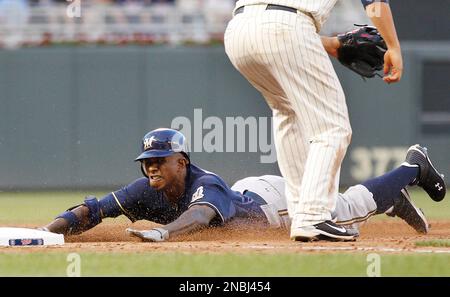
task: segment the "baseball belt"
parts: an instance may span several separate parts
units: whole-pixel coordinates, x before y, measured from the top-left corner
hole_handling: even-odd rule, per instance
[[[281,10],[290,12],[295,13],[297,13],[297,9],[290,7],[279,5],[272,4],[268,4],[266,8],[266,10]],[[234,15],[244,12],[244,7],[246,6],[242,6],[238,8],[235,11]]]

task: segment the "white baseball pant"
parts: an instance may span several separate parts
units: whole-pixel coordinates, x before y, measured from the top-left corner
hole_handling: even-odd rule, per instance
[[[286,199],[285,194],[285,182],[282,177],[273,175],[266,175],[257,177],[248,177],[237,181],[230,189],[237,191],[243,194],[247,191],[255,192],[268,204],[260,206],[265,214],[270,225],[274,227],[288,228],[291,224],[291,217],[288,216]],[[342,194],[338,194],[336,202],[336,206],[331,213],[331,220],[340,225],[351,226],[353,229],[358,230],[359,223],[363,222],[376,213],[377,207],[372,195],[367,188],[361,185],[357,185],[350,188]]]
[[[250,83],[262,93],[273,113],[275,143],[279,167],[286,183],[286,195],[289,214],[293,218],[291,232],[296,228],[311,225],[331,219],[331,212],[335,207],[338,190],[340,167],[351,138],[351,130],[345,98],[342,88],[329,58],[316,31],[314,21],[310,15],[299,12],[295,13],[279,10],[266,10],[267,4],[245,6],[244,11],[236,15],[229,23],[225,33],[225,48],[231,62]]]

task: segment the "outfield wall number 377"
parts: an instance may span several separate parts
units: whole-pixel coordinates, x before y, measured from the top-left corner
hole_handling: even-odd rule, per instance
[[[353,179],[357,181],[362,181],[375,176],[379,176],[399,165],[404,161],[406,154],[407,147],[357,147],[352,150],[350,155],[351,161],[350,173]]]

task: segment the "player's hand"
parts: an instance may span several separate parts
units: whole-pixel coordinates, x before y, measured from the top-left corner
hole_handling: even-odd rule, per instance
[[[400,48],[397,48],[393,49],[388,49],[384,57],[384,73],[385,75],[383,79],[386,83],[392,83],[399,82],[401,79],[403,71],[403,63],[402,56]]]
[[[155,228],[148,230],[137,230],[129,228],[127,228],[126,231],[129,235],[137,237],[147,242],[161,242],[169,239],[169,233],[167,230],[160,228]]]
[[[336,58],[338,57],[338,50],[341,45],[337,37],[331,37],[321,36],[322,45],[328,54]]]

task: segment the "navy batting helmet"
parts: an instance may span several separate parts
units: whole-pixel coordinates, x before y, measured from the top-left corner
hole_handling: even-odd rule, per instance
[[[182,153],[189,161],[189,156],[187,142],[185,136],[180,132],[176,130],[165,128],[161,128],[148,132],[143,138],[141,146],[141,154],[134,161],[141,161],[145,159],[156,157],[166,157],[171,155],[175,153]]]

